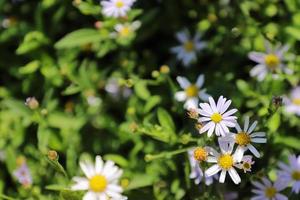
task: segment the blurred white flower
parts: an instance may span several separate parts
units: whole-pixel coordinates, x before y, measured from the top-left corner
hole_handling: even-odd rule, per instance
[[[106,1],[102,1],[101,4],[103,6],[103,10],[102,11],[103,15],[104,15],[108,17],[115,17],[115,18],[119,17],[123,17],[127,15],[127,13],[131,8],[131,7],[135,1],[136,0],[104,0]]]
[[[225,136],[229,131],[228,127],[233,127],[235,126],[237,117],[233,116],[232,115],[237,112],[237,109],[232,109],[226,112],[226,111],[229,107],[231,103],[231,100],[228,100],[222,96],[220,96],[218,100],[217,105],[215,102],[213,98],[209,96],[209,103],[200,103],[200,105],[199,114],[204,117],[200,117],[198,121],[201,123],[205,123],[205,125],[199,130],[200,134],[204,133],[204,132],[208,131],[208,135],[209,137],[213,134],[214,130],[217,136]]]
[[[176,100],[181,102],[185,101],[184,108],[187,109],[194,109],[198,107],[199,98],[204,101],[207,101],[209,96],[206,92],[206,89],[201,89],[204,83],[204,75],[200,74],[197,79],[196,83],[195,84],[191,84],[190,82],[187,78],[180,76],[176,77],[177,81],[182,89],[184,89],[185,90],[181,91],[175,93],[175,98]]]
[[[284,189],[285,189],[285,183],[280,180],[277,180],[273,185],[270,180],[264,177],[263,179],[262,177],[262,182],[254,181],[251,183],[257,188],[253,189],[252,188],[252,192],[256,195],[250,199],[252,200],[288,200],[288,199],[285,195],[278,193],[281,191]]]
[[[184,66],[189,66],[193,61],[197,60],[197,53],[206,46],[206,43],[201,41],[200,38],[200,34],[198,33],[197,32],[193,38],[192,39],[189,32],[186,29],[182,31],[177,33],[176,36],[177,39],[181,44],[175,47],[171,48],[171,52],[177,55],[177,59],[180,61],[182,61]]]
[[[117,37],[118,36],[122,38],[126,38],[133,34],[141,25],[140,21],[135,21],[131,23],[119,24],[115,25],[115,29],[117,33]]]
[[[123,86],[120,85],[118,79],[114,78],[110,78],[106,84],[105,87],[105,91],[109,93],[113,98],[118,99],[121,97],[126,98],[130,97],[131,93],[132,95],[132,90],[130,88]]]
[[[211,185],[213,182],[213,177],[205,177],[203,172],[199,165],[201,161],[206,161],[208,154],[210,148],[208,147],[201,148],[197,147],[199,148],[193,148],[188,151],[188,155],[189,161],[191,168],[190,176],[188,176],[192,179],[194,179],[195,184],[199,184],[204,178],[206,186],[207,185]]]
[[[229,145],[223,145],[221,142],[220,145],[221,153],[219,153],[213,149],[210,150],[210,154],[213,156],[207,156],[207,162],[210,163],[216,163],[213,165],[205,171],[205,175],[209,177],[214,175],[221,171],[220,177],[219,180],[220,183],[224,183],[226,177],[227,171],[235,184],[239,184],[241,181],[241,179],[237,172],[235,168],[238,163],[240,163],[243,158],[238,156],[240,155],[236,154],[237,153],[232,154],[233,148],[233,144]]]
[[[252,70],[251,68],[250,75],[253,77],[257,77],[258,80],[261,81],[265,78],[268,73],[282,72],[282,71],[288,74],[292,74],[292,70],[288,69],[283,63],[284,59],[284,53],[288,51],[289,48],[286,44],[285,46],[277,45],[273,48],[270,43],[266,41],[266,51],[265,53],[261,52],[257,52],[253,51],[248,54],[249,59],[250,59],[255,62],[258,63]]]
[[[88,192],[84,195],[83,200],[105,200],[110,199],[115,200],[128,199],[120,194],[124,191],[118,182],[123,172],[111,161],[104,162],[100,156],[96,156],[96,160],[95,165],[89,162],[80,162],[80,166],[86,177],[74,177],[73,180],[76,183],[70,188],[73,190],[87,190]]]
[[[257,123],[257,121],[253,122],[249,128],[249,118],[248,116],[245,118],[244,127],[243,131],[237,122],[235,127],[237,132],[238,133],[230,133],[225,136],[226,137],[219,138],[219,141],[222,142],[236,143],[238,146],[236,150],[238,153],[242,154],[249,149],[253,154],[254,155],[259,158],[260,154],[257,150],[251,143],[266,143],[266,133],[264,132],[253,132],[256,127]]]
[[[92,95],[91,95],[87,97],[87,102],[90,106],[94,106],[95,107],[100,105],[102,101],[101,100],[99,97],[96,97]]]
[[[296,86],[298,87],[293,88],[290,94],[290,98],[286,98],[285,101],[285,108],[286,112],[293,113],[294,113],[299,116],[300,116],[300,86]]]
[[[296,155],[290,155],[289,158],[289,165],[287,165],[284,163],[280,162],[279,165],[280,170],[278,172],[279,179],[286,184],[287,187],[291,182],[292,184],[292,191],[297,194],[299,194],[300,190],[300,156],[296,157]]]
[[[29,169],[25,161],[24,161],[19,168],[16,169],[13,173],[13,175],[17,178],[18,182],[24,186],[25,187],[27,187],[31,185],[32,183],[32,177]]]

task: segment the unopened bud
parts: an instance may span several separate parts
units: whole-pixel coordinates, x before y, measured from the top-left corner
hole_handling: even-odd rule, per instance
[[[203,124],[199,122],[195,124],[195,128],[199,131],[203,126]]]
[[[273,106],[275,106],[277,108],[281,106],[282,106],[282,101],[283,101],[281,96],[275,96],[272,98],[272,102]]]
[[[170,70],[169,66],[165,65],[162,65],[160,68],[160,72],[164,74],[168,74],[170,71]]]
[[[196,109],[192,108],[190,109],[189,109],[187,113],[189,117],[189,118],[194,119],[198,119],[198,115],[199,115]]]
[[[56,151],[52,150],[49,150],[47,155],[49,159],[53,161],[58,159],[58,155]]]
[[[138,127],[137,123],[133,122],[129,125],[129,127],[132,132],[136,132],[138,128]]]
[[[39,103],[35,97],[28,97],[25,102],[25,105],[29,107],[29,108],[33,110],[38,108],[39,107]]]
[[[94,24],[94,25],[96,29],[100,29],[102,26],[102,22],[100,21],[96,21]]]

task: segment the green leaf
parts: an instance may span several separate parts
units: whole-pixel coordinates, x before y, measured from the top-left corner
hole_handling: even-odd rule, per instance
[[[37,60],[33,60],[35,61],[32,61],[28,63],[24,66],[19,68],[19,73],[23,75],[30,74],[34,73],[40,66],[40,62]]]
[[[267,125],[268,127],[271,132],[275,132],[279,127],[280,123],[280,115],[277,111],[268,121]]]
[[[155,178],[151,175],[141,174],[137,174],[135,175],[134,175],[130,181],[129,185],[125,188],[126,191],[136,189],[143,187],[150,186],[154,183]]]
[[[55,48],[60,49],[69,48],[80,47],[86,44],[92,43],[96,43],[100,42],[103,38],[99,32],[97,30],[93,29],[80,29],[78,30],[77,30],[68,34],[61,39],[55,44]]]
[[[80,12],[84,14],[85,15],[99,15],[97,14],[101,13],[101,7],[97,5],[95,5],[89,2],[85,2],[84,1],[80,2],[80,3],[77,8],[81,11]]]
[[[296,27],[288,26],[290,27],[286,27],[285,29],[286,33],[287,33],[296,39],[296,40],[300,40],[300,28]]]
[[[151,96],[147,101],[145,106],[144,107],[144,113],[147,113],[158,104],[161,102],[161,97],[157,95],[155,96]]]
[[[16,51],[17,54],[22,55],[20,54],[25,54],[32,51],[37,49],[40,47],[49,43],[49,39],[41,32],[37,31],[33,31],[28,33],[27,33],[25,37],[23,42],[21,44]]]
[[[64,200],[82,200],[82,196],[81,192],[76,192],[68,190],[64,190],[60,192],[61,199]]]
[[[104,159],[108,160],[112,160],[113,161],[117,164],[121,166],[122,168],[126,168],[129,164],[127,160],[122,156],[115,154],[106,154],[104,157]]]
[[[72,117],[62,113],[56,112],[49,114],[48,121],[50,126],[62,129],[78,130],[83,126],[85,122],[85,118],[81,117]]]
[[[274,142],[274,143],[278,144],[282,144],[289,147],[299,150],[300,150],[300,139],[296,137],[290,136],[284,136],[276,135]]]
[[[134,88],[136,95],[140,98],[144,100],[148,100],[146,99],[150,98],[151,95],[147,87],[146,81],[138,81],[134,86]]]
[[[72,95],[77,93],[81,91],[81,87],[77,85],[71,85],[67,87],[62,93],[62,95],[67,95],[65,96],[69,95]]]
[[[172,118],[168,112],[162,108],[158,108],[157,112],[157,116],[160,124],[161,124],[161,126],[166,128],[173,132],[175,132],[175,125],[172,119]]]

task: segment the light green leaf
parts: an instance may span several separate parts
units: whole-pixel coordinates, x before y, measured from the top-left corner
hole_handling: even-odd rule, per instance
[[[173,132],[175,132],[175,125],[172,118],[168,112],[162,108],[158,108],[157,112],[157,116],[160,124],[161,124],[161,126],[166,128]]]
[[[147,85],[145,81],[139,81],[135,84],[134,85],[134,89],[137,96],[142,99],[147,100],[151,95],[147,87]]]

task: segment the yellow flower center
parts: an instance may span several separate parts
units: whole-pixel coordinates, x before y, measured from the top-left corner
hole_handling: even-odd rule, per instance
[[[185,92],[188,97],[196,97],[198,94],[198,89],[196,85],[191,85],[185,89]]]
[[[130,28],[125,26],[125,27],[122,28],[119,33],[121,37],[127,37],[130,33]]]
[[[265,196],[271,199],[271,198],[275,197],[277,191],[276,190],[274,187],[267,187],[265,190]]]
[[[89,181],[89,183],[90,189],[94,192],[102,192],[106,189],[107,185],[107,181],[105,177],[101,175],[97,175],[93,176]]]
[[[224,154],[220,156],[218,160],[218,163],[221,168],[226,170],[230,169],[233,165],[233,157],[231,155],[227,154]]]
[[[204,161],[206,160],[208,155],[206,150],[203,148],[199,147],[195,149],[194,152],[194,158],[199,161]]]
[[[244,162],[243,164],[243,168],[247,170],[248,170],[252,167],[251,166],[248,162]]]
[[[211,120],[216,123],[219,123],[222,119],[222,115],[218,113],[214,113],[211,117]]]
[[[265,56],[265,62],[268,67],[273,70],[274,69],[277,67],[280,62],[280,61],[277,55],[273,54],[269,54]]]
[[[300,181],[300,171],[293,171],[292,174],[292,178],[297,181]]]
[[[115,4],[116,7],[118,8],[122,8],[124,6],[124,2],[122,1],[117,1]]]
[[[241,132],[237,134],[236,135],[235,141],[238,145],[243,146],[244,146],[250,143],[251,139],[250,141],[250,137],[247,133],[243,132]]]
[[[184,48],[186,52],[192,52],[194,49],[194,43],[191,41],[187,41],[186,43],[185,41]]]
[[[293,104],[300,106],[300,98],[295,98],[294,100],[293,98],[293,102],[292,100]]]

